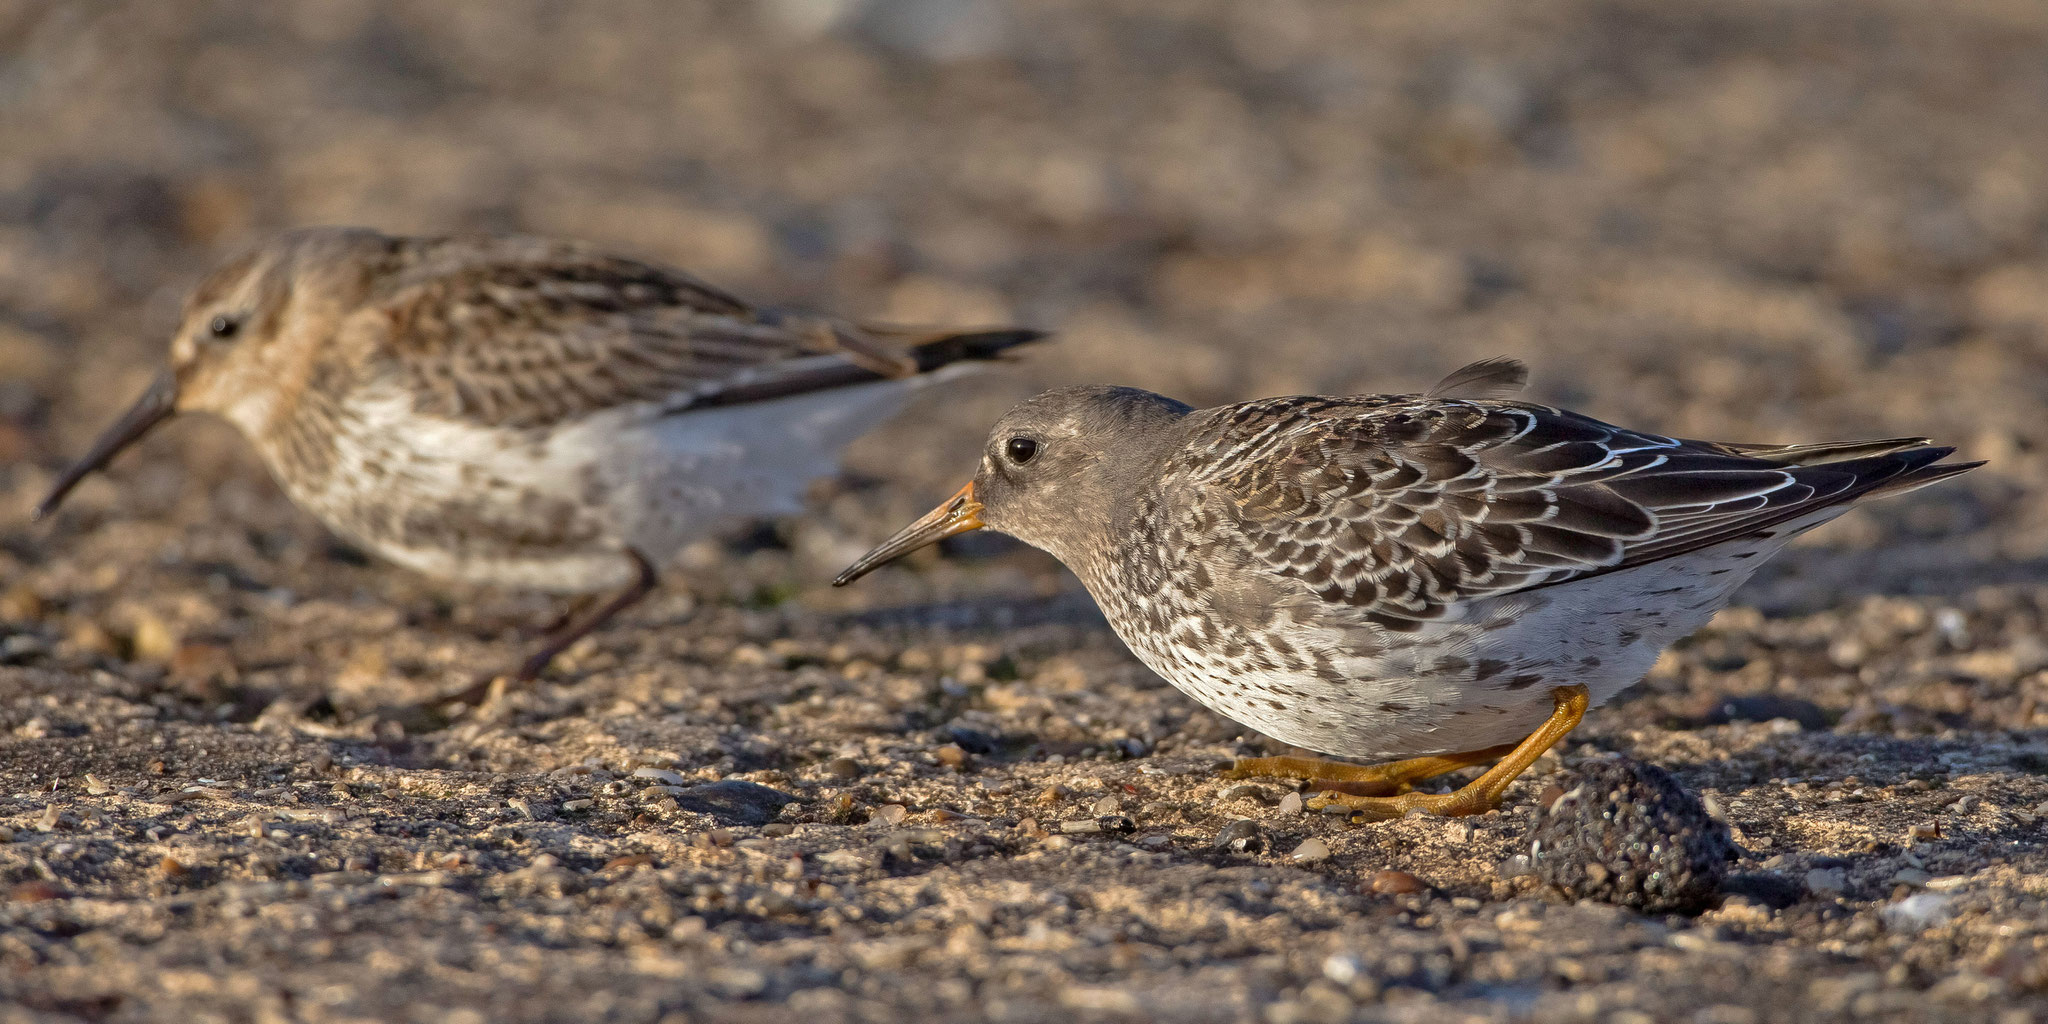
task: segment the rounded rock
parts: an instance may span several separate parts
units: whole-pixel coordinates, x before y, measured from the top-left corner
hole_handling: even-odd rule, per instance
[[[1735,852],[1727,827],[1709,815],[1700,800],[1657,767],[1618,757],[1589,762],[1577,770],[1564,792],[1538,819],[1532,834],[1529,855],[1530,870],[1542,883],[1575,899],[1595,899],[1650,913],[1683,912],[1700,909],[1717,891]]]
[[[1317,863],[1328,859],[1332,856],[1332,852],[1326,843],[1320,839],[1312,837],[1303,841],[1289,856],[1292,861],[1299,864],[1308,864]]]

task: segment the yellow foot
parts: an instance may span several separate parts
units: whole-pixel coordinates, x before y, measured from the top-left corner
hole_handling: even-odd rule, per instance
[[[1311,800],[1306,806],[1314,811],[1337,805],[1373,821],[1395,818],[1417,811],[1443,816],[1460,816],[1485,813],[1498,807],[1508,786],[1544,753],[1567,735],[1581,720],[1589,705],[1588,691],[1581,685],[1554,689],[1555,711],[1545,723],[1519,744],[1506,751],[1500,761],[1474,781],[1448,794],[1428,794],[1407,792],[1396,795],[1356,795],[1348,793],[1326,793]],[[1487,751],[1426,760],[1450,761],[1498,752],[1499,748]],[[1398,762],[1381,768],[1394,768],[1415,762]],[[1265,760],[1305,760],[1309,759],[1260,759]]]
[[[1232,778],[1288,778],[1308,780],[1317,784],[1315,789],[1361,796],[1382,796],[1404,792],[1412,783],[1500,758],[1515,749],[1511,744],[1470,752],[1417,758],[1372,765],[1361,765],[1318,758],[1285,756],[1236,759],[1225,775]]]

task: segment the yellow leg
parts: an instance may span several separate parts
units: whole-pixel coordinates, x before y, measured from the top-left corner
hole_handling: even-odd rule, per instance
[[[1424,757],[1372,765],[1361,765],[1318,758],[1286,756],[1237,759],[1225,773],[1230,778],[1288,778],[1309,780],[1320,784],[1317,788],[1361,795],[1388,795],[1404,791],[1408,784],[1500,758],[1514,750],[1513,743],[1477,751]]]
[[[1401,817],[1415,810],[1448,817],[1484,813],[1498,807],[1508,786],[1546,751],[1565,737],[1582,719],[1590,704],[1587,688],[1578,685],[1554,689],[1555,709],[1550,718],[1484,774],[1460,789],[1444,794],[1405,793],[1395,796],[1356,796],[1340,793],[1321,794],[1307,805],[1314,810],[1337,805],[1376,820]]]

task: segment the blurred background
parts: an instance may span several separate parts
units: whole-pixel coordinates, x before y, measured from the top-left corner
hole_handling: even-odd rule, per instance
[[[1822,549],[1892,548],[1841,570],[1871,589],[1959,588],[2032,576],[2048,546],[2041,445],[2048,402],[2048,8],[2035,0],[1476,0],[1467,3],[1148,0],[766,0],[756,3],[358,0],[0,3],[0,569],[15,573],[44,556],[24,514],[53,469],[144,386],[186,291],[213,262],[282,228],[340,222],[404,233],[511,231],[567,236],[684,267],[749,297],[904,322],[1033,324],[1062,335],[1014,368],[921,403],[852,453],[854,475],[886,483],[830,505],[839,555],[954,489],[1000,409],[1040,387],[1090,380],[1136,384],[1201,404],[1283,393],[1419,389],[1466,360],[1507,353],[1532,364],[1535,397],[1643,428],[1751,442],[1928,433],[1993,466],[1932,494],[1873,507],[1812,539]],[[247,448],[222,425],[166,430],[73,503],[115,521],[295,523]]]

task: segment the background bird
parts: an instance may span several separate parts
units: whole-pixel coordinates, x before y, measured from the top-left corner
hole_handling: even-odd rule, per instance
[[[60,476],[35,513],[48,516],[78,481],[178,411],[214,412],[241,428],[293,500],[344,537],[394,562],[448,580],[576,595],[614,594],[579,614],[574,609],[513,675],[530,680],[558,653],[655,587],[659,569],[679,548],[725,522],[792,511],[807,481],[831,471],[844,444],[896,410],[908,389],[1041,336],[1028,330],[910,331],[757,308],[676,270],[537,238],[398,238],[363,229],[318,228],[288,233],[217,268],[189,297],[164,370],[141,398]]]
[[[1639,680],[1664,648],[1705,624],[1773,552],[1862,499],[1908,492],[1979,466],[1941,463],[1954,449],[1908,439],[1774,446],[1680,440],[1613,426],[1566,410],[1504,400],[1527,380],[1521,363],[1495,359],[1461,368],[1423,395],[1273,398],[1201,410],[1142,389],[1076,386],[1047,392],[1010,410],[991,431],[977,477],[948,502],[878,546],[834,581],[842,585],[921,545],[985,525],[1050,552],[1078,574],[1120,637],[1151,669],[1210,708],[1289,744],[1340,756],[1403,760],[1370,768],[1303,758],[1241,759],[1239,774],[1309,777],[1365,790],[1322,797],[1378,817],[1419,809],[1458,815],[1495,808],[1509,783],[1594,707]],[[1498,765],[1449,795],[1404,792],[1409,782],[1498,758]]]

